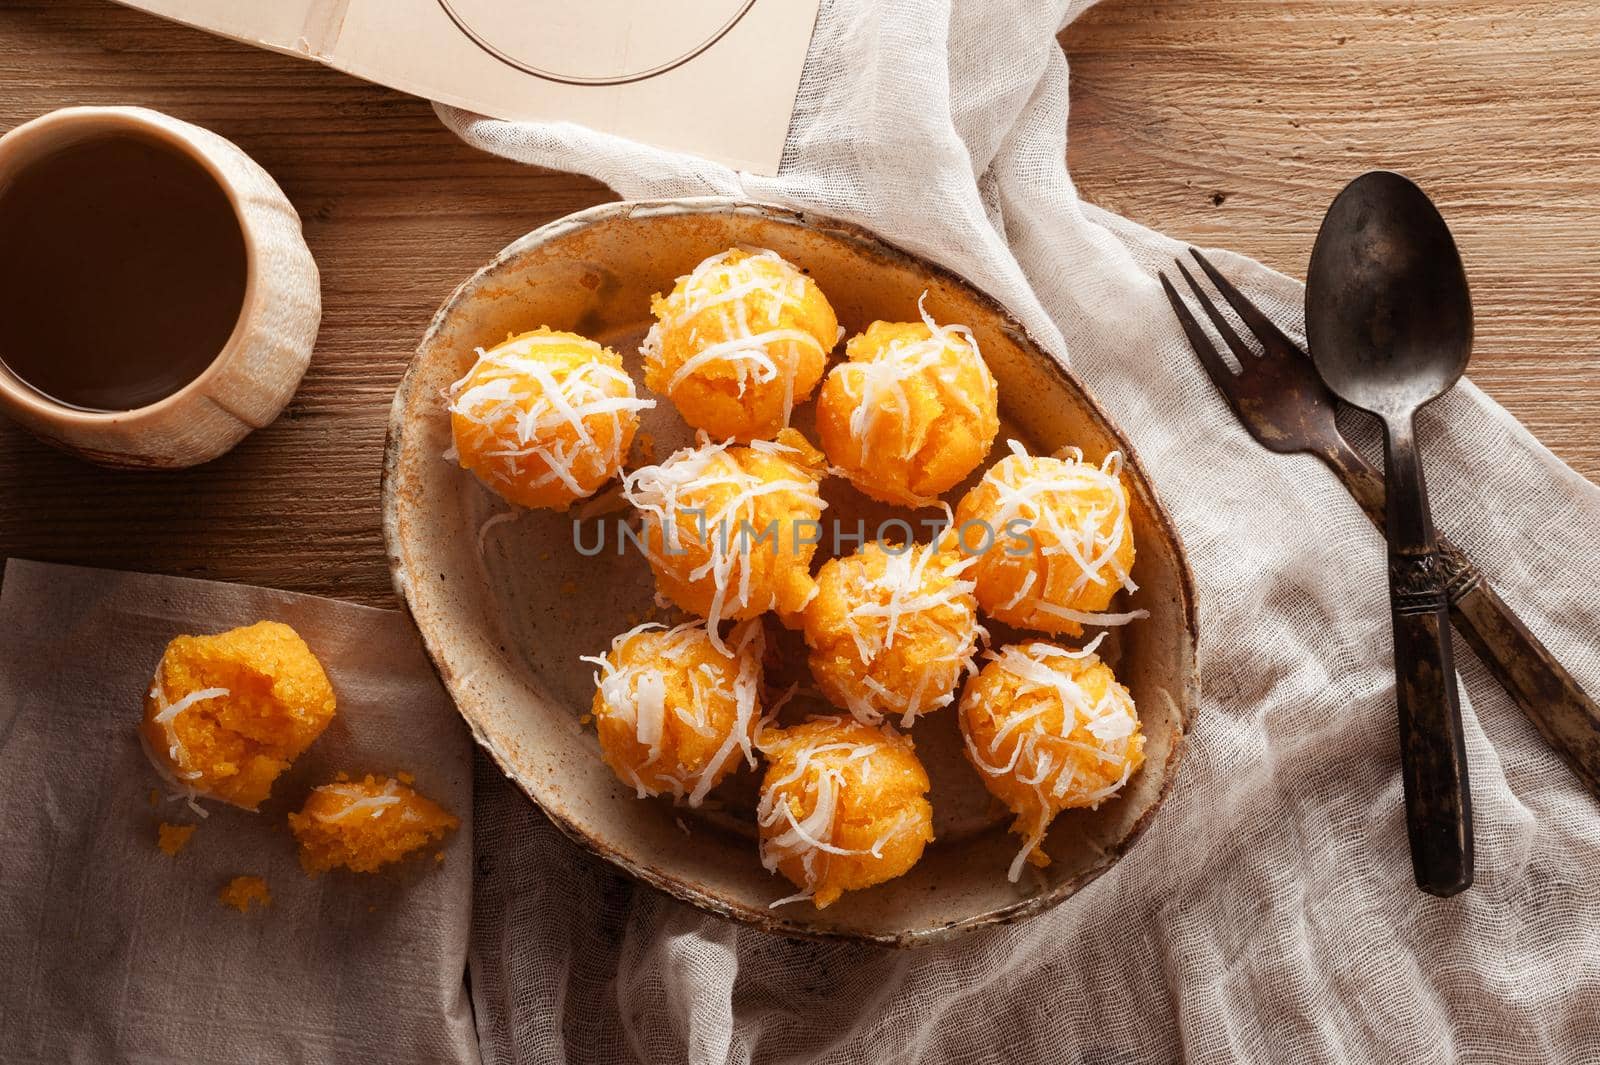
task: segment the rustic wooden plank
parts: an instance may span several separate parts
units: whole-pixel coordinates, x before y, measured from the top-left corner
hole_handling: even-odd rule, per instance
[[[228,42],[98,0],[36,0],[0,7],[0,127],[67,104],[116,102],[148,105],[213,129],[235,141],[273,173],[302,214],[308,242],[322,270],[324,318],[311,370],[285,415],[223,458],[195,470],[156,475],[102,471],[53,452],[7,424],[0,432],[0,554],[251,582],[392,606],[379,525],[379,467],[390,398],[414,346],[435,309],[460,281],[515,237],[555,217],[614,197],[603,186],[582,178],[524,167],[469,149],[442,128],[428,104],[308,63]]]
[[[1473,287],[1478,332],[1471,376],[1564,459],[1590,478],[1600,474],[1600,436],[1592,425],[1600,384],[1600,260],[1595,233],[1600,200],[1600,9],[1585,0],[1446,0],[1403,4],[1342,0],[1171,0],[1159,3],[1110,0],[1069,29],[1065,37],[1073,77],[1070,163],[1087,198],[1185,240],[1236,249],[1302,278],[1318,223],[1333,194],[1354,175],[1379,166],[1406,172],[1435,196],[1458,238]]]
[[[1110,0],[1065,36],[1074,71],[1073,171],[1088,198],[1189,240],[1234,247],[1299,275],[1324,204],[1344,179],[1375,164],[1414,173],[1440,200],[1460,235],[1478,298],[1481,337],[1473,375],[1583,473],[1600,474],[1600,442],[1588,423],[1599,394],[1593,226],[1599,205],[1600,17],[1581,2],[1330,3],[1305,0]],[[0,422],[0,554],[235,580],[392,605],[378,522],[378,471],[389,397],[429,316],[459,281],[514,237],[554,217],[613,197],[603,186],[581,178],[519,166],[465,148],[440,127],[427,104],[292,58],[256,51],[97,0],[0,0],[0,129],[68,103],[137,103],[162,109],[231,137],[275,175],[299,210],[323,273],[325,316],[311,371],[284,417],[225,457],[195,470],[159,475],[106,472],[65,458]]]

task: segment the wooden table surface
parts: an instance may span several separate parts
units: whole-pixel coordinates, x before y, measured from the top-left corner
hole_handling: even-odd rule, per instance
[[[1600,435],[1593,429],[1600,392],[1600,15],[1589,0],[1452,0],[1407,4],[1338,0],[1108,0],[1063,36],[1073,71],[1070,165],[1085,197],[1184,239],[1234,248],[1301,277],[1322,209],[1349,176],[1379,165],[1408,171],[1436,196],[1458,236],[1474,286],[1479,331],[1472,376],[1564,458],[1590,477],[1600,476]],[[599,183],[517,165],[466,149],[439,125],[427,104],[311,64],[227,42],[98,0],[0,0],[0,130],[65,104],[141,103],[209,127],[237,142],[275,176],[299,210],[323,275],[324,317],[312,368],[285,416],[216,463],[170,475],[108,472],[75,462],[0,422],[0,555],[243,581],[392,606],[379,525],[379,462],[390,396],[431,313],[459,281],[519,234],[560,215],[615,197]]]

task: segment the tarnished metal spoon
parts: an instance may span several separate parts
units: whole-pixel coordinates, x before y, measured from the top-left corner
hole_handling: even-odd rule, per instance
[[[1385,425],[1386,526],[1400,740],[1408,830],[1416,882],[1422,890],[1438,896],[1454,895],[1473,883],[1473,844],[1470,794],[1446,600],[1414,428],[1415,411],[1453,386],[1467,365],[1474,333],[1470,296],[1460,257],[1446,224],[1427,196],[1406,177],[1376,170],[1354,180],[1336,197],[1319,231],[1308,269],[1306,304],[1307,343],[1319,374],[1337,396],[1380,417]]]

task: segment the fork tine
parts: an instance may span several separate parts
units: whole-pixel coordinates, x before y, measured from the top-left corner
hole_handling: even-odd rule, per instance
[[[1164,272],[1157,272],[1167,297],[1191,345],[1207,373],[1230,405],[1234,406],[1233,388],[1236,375],[1216,349]]]
[[[1292,354],[1305,359],[1305,353],[1295,344],[1262,312],[1214,267],[1196,248],[1190,247],[1189,252],[1229,304],[1254,334],[1267,354]]]
[[[1248,370],[1251,362],[1256,360],[1260,357],[1243,341],[1217,308],[1214,302],[1199,285],[1180,259],[1174,261],[1218,333],[1239,361],[1241,371]]]

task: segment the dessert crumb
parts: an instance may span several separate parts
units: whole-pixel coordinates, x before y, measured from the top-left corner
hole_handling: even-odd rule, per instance
[[[175,857],[187,844],[198,826],[167,823],[163,822],[158,825],[158,835],[157,844],[160,850],[170,857]]]
[[[219,892],[219,901],[236,909],[241,913],[248,913],[253,904],[263,909],[271,905],[271,896],[264,878],[253,876],[238,876],[229,881]]]

